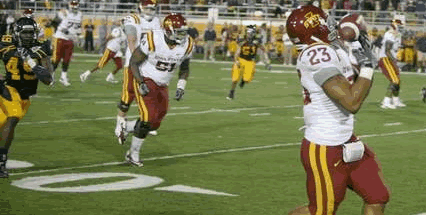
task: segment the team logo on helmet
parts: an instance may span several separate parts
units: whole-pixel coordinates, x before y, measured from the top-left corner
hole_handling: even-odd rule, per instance
[[[319,14],[314,14],[311,12],[310,12],[305,15],[306,21],[304,23],[305,28],[314,28],[318,26],[319,24],[320,26],[320,18]]]

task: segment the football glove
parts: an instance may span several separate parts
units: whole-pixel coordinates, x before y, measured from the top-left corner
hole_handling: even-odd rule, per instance
[[[64,33],[66,35],[70,34],[69,33],[69,30],[67,29],[63,29],[61,30],[63,34]]]
[[[175,100],[179,101],[179,100],[183,98],[184,93],[184,89],[182,89],[178,88],[176,91]]]
[[[368,37],[368,33],[364,31],[361,31],[359,36],[358,40],[363,48],[367,50],[371,50],[372,45],[371,42]]]
[[[362,48],[357,48],[359,49],[352,49],[352,55],[354,56],[358,63],[361,68],[363,67],[367,67],[374,68],[373,65],[373,61],[371,53],[371,51],[369,52],[366,50]]]
[[[139,85],[139,89],[138,89],[140,94],[144,97],[145,96],[150,92],[149,88],[146,83],[142,81],[142,83],[141,81]]]

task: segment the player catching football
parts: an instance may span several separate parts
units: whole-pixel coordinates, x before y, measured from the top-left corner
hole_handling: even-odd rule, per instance
[[[32,18],[22,17],[14,25],[14,31],[13,36],[9,35],[3,35],[0,44],[0,57],[4,62],[6,70],[6,77],[5,82],[0,81],[0,129],[1,133],[0,142],[0,178],[4,178],[8,177],[8,173],[6,169],[7,156],[14,136],[14,131],[18,123],[25,115],[28,110],[31,103],[30,96],[36,94],[39,80],[48,86],[52,81],[51,73],[53,69],[48,56],[51,54],[50,45],[46,42],[41,42],[37,41],[37,35],[38,31],[36,22]]]
[[[364,201],[364,214],[373,215],[383,214],[385,206],[389,199],[389,191],[384,183],[381,168],[372,149],[354,135],[354,114],[358,112],[372,85],[373,74],[372,61],[364,49],[355,49],[353,54],[360,66],[360,72],[358,77],[352,85],[345,74],[351,68],[349,57],[346,52],[336,51],[341,47],[336,28],[336,22],[319,8],[309,5],[292,11],[286,23],[288,35],[294,44],[299,46],[306,45],[299,55],[296,66],[304,92],[305,101],[303,107],[305,126],[304,137],[301,144],[301,159],[307,176],[306,187],[310,204],[295,209],[288,214],[292,215],[335,214],[339,204],[343,201],[347,188],[357,193]]]
[[[186,19],[180,14],[172,13],[165,17],[163,24],[164,32],[160,31],[151,31],[144,35],[140,43],[140,46],[135,49],[130,60],[130,69],[134,75],[133,83],[140,116],[138,120],[126,122],[125,130],[120,131],[126,135],[130,132],[134,133],[131,143],[130,149],[126,154],[126,160],[131,164],[142,167],[143,163],[139,156],[142,145],[149,131],[158,129],[162,120],[167,112],[169,99],[168,90],[168,86],[175,73],[176,68],[179,67],[179,79],[175,99],[179,101],[183,97],[186,84],[189,73],[189,67],[190,59],[194,45],[193,39],[188,36]]]

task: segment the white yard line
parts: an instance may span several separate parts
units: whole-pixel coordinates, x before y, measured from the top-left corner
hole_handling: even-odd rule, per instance
[[[248,114],[251,116],[267,116],[272,114],[270,113],[257,113],[253,114]]]
[[[396,122],[394,123],[385,123],[384,126],[391,126],[402,125],[402,123],[400,122]]]
[[[235,152],[252,151],[257,150],[261,150],[271,148],[276,148],[300,145],[300,141],[296,143],[280,143],[271,145],[248,147],[238,148],[219,150],[210,151],[198,153],[190,153],[174,155],[158,157],[153,157],[144,159],[144,161],[165,160],[170,159],[191,157],[195,157],[207,155],[220,154]],[[32,171],[17,173],[11,173],[8,175],[14,176],[21,175],[36,174],[40,173],[53,172],[65,170],[80,169],[100,167],[106,166],[110,166],[119,165],[127,162],[110,162],[106,163],[88,165],[73,167],[60,168],[44,170],[40,170]],[[426,132],[426,128],[424,129],[415,130],[407,131],[403,131],[377,134],[363,135],[357,136],[361,138],[378,137],[389,136],[406,134],[413,133]]]
[[[248,111],[252,110],[273,109],[279,109],[301,107],[301,105],[292,105],[288,106],[274,106],[262,107],[246,108],[224,109],[217,109],[213,108],[208,110],[202,111],[185,112],[179,113],[168,113],[167,116],[188,115],[195,115],[212,113],[229,112],[233,112]],[[59,123],[64,123],[75,122],[90,121],[109,120],[116,119],[116,115],[112,117],[102,117],[86,119],[71,119],[59,120],[47,121],[25,122],[19,123],[19,125],[29,125],[38,124]],[[139,117],[138,115],[134,115],[132,116],[128,116],[128,118],[135,118]]]
[[[80,99],[60,99],[60,101],[68,101],[77,102],[82,100]]]

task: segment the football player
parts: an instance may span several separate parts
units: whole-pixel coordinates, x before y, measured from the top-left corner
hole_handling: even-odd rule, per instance
[[[107,38],[107,43],[106,48],[103,55],[99,60],[95,68],[88,70],[80,75],[81,82],[85,82],[89,77],[93,73],[102,68],[107,64],[110,59],[114,59],[116,67],[111,73],[109,73],[106,79],[107,82],[118,83],[114,76],[123,66],[122,59],[123,53],[121,52],[121,48],[126,39],[123,31],[121,27],[117,27],[112,30],[111,34]]]
[[[128,150],[125,157],[128,162],[141,168],[144,165],[139,156],[142,145],[149,131],[158,129],[168,109],[169,98],[168,91],[168,86],[177,68],[179,67],[179,77],[175,99],[178,101],[182,99],[189,74],[189,66],[195,41],[188,35],[186,19],[180,14],[172,13],[164,18],[163,24],[164,32],[160,31],[151,31],[144,35],[139,46],[133,52],[130,62],[130,69],[133,73],[133,83],[140,116],[138,120],[125,122],[126,126],[121,131],[122,135],[124,136],[131,132],[134,133],[131,143],[130,150]]]
[[[235,89],[239,80],[242,79],[239,85],[242,89],[245,83],[250,83],[253,79],[254,76],[256,63],[255,60],[258,49],[261,49],[268,67],[270,63],[265,47],[255,38],[256,34],[256,28],[253,24],[246,27],[246,32],[244,40],[239,45],[236,52],[234,57],[235,61],[232,67],[232,73],[231,71],[232,80],[231,89],[227,97],[228,101],[234,99]]]
[[[123,81],[121,99],[118,105],[118,111],[115,131],[119,144],[123,144],[125,140],[125,137],[121,135],[121,131],[125,125],[128,110],[132,102],[135,98],[135,91],[133,87],[133,75],[129,68],[130,57],[135,49],[139,44],[142,34],[147,32],[150,30],[161,31],[161,26],[159,18],[156,16],[157,2],[156,0],[141,0],[139,4],[139,14],[132,14],[124,18],[123,25],[125,35],[126,33],[127,43],[127,49],[125,55],[125,61],[123,75]],[[156,131],[151,131],[151,135],[157,135]]]
[[[231,24],[228,36],[228,45],[227,56],[233,60],[236,60],[232,57],[234,57],[236,50],[237,52],[238,45],[240,38],[240,33],[237,25],[233,24]]]
[[[8,177],[8,173],[6,169],[7,156],[13,139],[15,128],[20,120],[24,117],[31,103],[30,96],[36,94],[39,79],[44,84],[49,85],[52,81],[51,73],[53,70],[49,57],[51,53],[50,47],[48,43],[42,43],[37,40],[37,24],[32,18],[22,17],[14,25],[14,31],[13,36],[7,35],[2,36],[0,44],[0,57],[4,62],[6,70],[6,80],[0,82],[0,129],[1,133],[0,142],[0,178]]]
[[[62,69],[61,76],[59,82],[65,86],[71,86],[67,74],[69,65],[73,52],[74,44],[78,39],[82,32],[82,14],[79,10],[79,0],[71,0],[69,3],[69,9],[60,11],[55,19],[60,23],[57,29],[52,42],[53,51],[52,58],[52,62],[55,71],[62,59]]]
[[[277,31],[275,32],[274,36],[274,44],[278,60],[280,61],[278,62],[284,63],[284,56],[283,58],[284,50],[284,42],[283,37],[286,32],[285,31],[284,25],[280,25]]]
[[[383,180],[383,174],[375,154],[370,148],[354,135],[354,114],[358,112],[362,104],[366,98],[372,85],[374,70],[370,50],[363,46],[362,49],[354,49],[353,54],[360,66],[360,72],[357,79],[352,83],[348,80],[346,73],[352,68],[348,53],[343,51],[337,51],[343,47],[336,30],[336,22],[319,8],[312,5],[306,5],[292,11],[287,20],[286,26],[289,37],[294,44],[303,48],[298,57],[296,68],[304,91],[304,105],[303,109],[305,125],[304,136],[301,145],[301,158],[306,174],[306,186],[309,204],[295,209],[288,214],[292,215],[335,214],[339,204],[343,201],[347,188],[351,189],[364,200],[364,214],[373,215],[382,215],[386,204],[389,200],[389,191]],[[365,44],[369,41],[361,41],[360,44]],[[360,37],[361,40],[368,39],[368,37]]]
[[[401,45],[401,38],[404,31],[404,23],[402,19],[398,18],[392,20],[391,27],[384,35],[382,41],[382,45],[379,54],[379,60],[378,65],[381,71],[390,82],[388,89],[383,101],[382,100],[381,108],[388,109],[395,109],[398,107],[405,107],[406,105],[400,101],[399,95],[400,87],[400,69],[397,65],[397,61],[396,56],[397,52]]]

